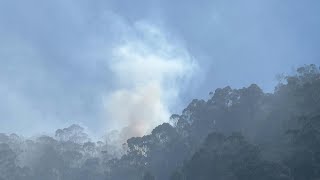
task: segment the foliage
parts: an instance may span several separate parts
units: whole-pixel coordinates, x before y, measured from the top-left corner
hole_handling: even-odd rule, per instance
[[[92,142],[82,126],[76,125],[57,130],[54,137],[48,136],[41,136],[30,139],[26,139],[15,134],[0,134],[0,180],[38,180],[42,179],[51,180],[100,180],[104,179],[119,180],[204,180],[208,179],[229,180],[307,180],[320,179],[320,69],[314,65],[307,65],[297,69],[296,74],[284,76],[284,81],[279,83],[276,87],[274,93],[265,93],[255,84],[239,89],[232,89],[231,87],[219,88],[212,92],[208,100],[194,100],[179,114],[171,115],[170,123],[165,123],[155,127],[151,133],[142,137],[132,137],[123,145],[125,153],[116,153],[120,148],[116,149],[106,141]],[[114,154],[123,154],[120,158]]]

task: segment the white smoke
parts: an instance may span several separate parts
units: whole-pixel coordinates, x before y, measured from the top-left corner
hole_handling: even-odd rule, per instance
[[[179,91],[191,76],[197,66],[194,60],[185,48],[175,40],[159,28],[146,23],[139,22],[133,25],[123,36],[123,40],[112,48],[112,59],[109,63],[109,67],[112,73],[117,88],[105,97],[105,106],[107,110],[108,118],[108,125],[113,129],[121,130],[121,139],[126,139],[133,136],[142,136],[149,132],[156,126],[169,120],[170,112],[168,108],[178,100]]]

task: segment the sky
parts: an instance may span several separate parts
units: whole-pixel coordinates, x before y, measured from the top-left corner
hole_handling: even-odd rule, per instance
[[[276,82],[276,74],[292,73],[293,69],[304,64],[320,64],[320,0],[246,0],[242,1],[230,0],[201,0],[197,1],[141,0],[58,0],[54,1],[32,0],[28,1],[16,0],[0,0],[0,132],[13,133],[30,136],[51,132],[75,123],[82,125],[91,133],[98,136],[115,129],[125,133],[124,137],[143,135],[162,122],[167,122],[171,113],[179,113],[194,98],[207,98],[210,91],[229,85],[234,88],[241,88],[256,82],[265,92],[272,92]]]

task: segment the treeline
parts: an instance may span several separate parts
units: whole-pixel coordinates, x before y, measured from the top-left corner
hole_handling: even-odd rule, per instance
[[[297,69],[295,74],[284,76],[275,88],[274,93],[264,93],[257,85],[253,84],[248,87],[240,89],[233,89],[229,87],[220,88],[211,93],[208,100],[193,100],[183,111],[180,115],[176,114],[171,116],[170,123],[165,123],[157,127],[148,135],[130,138],[121,148],[114,146],[106,141],[92,142],[81,126],[73,125],[64,129],[57,130],[54,137],[42,136],[32,139],[25,139],[14,134],[0,134],[0,180],[99,180],[209,180],[213,179],[220,180],[313,180],[320,179],[320,69],[315,65],[307,65]]]

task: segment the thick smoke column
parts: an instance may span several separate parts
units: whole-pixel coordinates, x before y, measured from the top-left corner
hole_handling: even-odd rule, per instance
[[[196,64],[188,52],[184,49],[182,45],[175,41],[170,37],[158,28],[145,23],[136,23],[129,31],[129,37],[125,35],[123,40],[113,48],[112,55],[112,60],[109,65],[115,79],[114,80],[118,88],[106,96],[105,103],[108,115],[109,126],[113,129],[121,129],[121,138],[124,139],[134,136],[141,136],[149,132],[157,125],[168,121],[170,114],[169,107],[177,101],[179,91],[191,76],[196,67]]]

